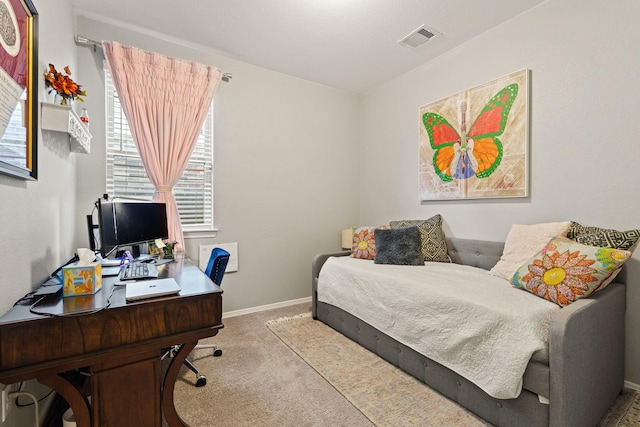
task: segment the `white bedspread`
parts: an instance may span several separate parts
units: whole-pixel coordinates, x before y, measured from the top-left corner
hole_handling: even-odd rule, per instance
[[[375,265],[373,261],[336,256],[327,260],[320,272],[318,286],[318,300],[343,309],[402,343],[463,376],[494,397],[503,399],[516,398],[522,390],[522,378],[528,362],[535,352],[537,360],[548,360],[548,334],[551,316],[559,306],[511,286],[508,281],[494,276],[482,269],[455,264],[427,262],[425,266]]]

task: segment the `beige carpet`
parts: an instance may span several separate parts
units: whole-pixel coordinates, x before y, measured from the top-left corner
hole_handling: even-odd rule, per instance
[[[296,426],[309,427],[343,426],[354,427],[373,427],[372,423],[334,388],[277,338],[264,324],[271,319],[294,315],[310,310],[310,302],[283,308],[223,319],[224,327],[217,336],[201,341],[205,344],[218,343],[224,351],[222,357],[212,357],[212,350],[198,349],[193,351],[190,358],[207,377],[207,384],[203,387],[194,387],[195,375],[184,367],[181,371],[175,387],[174,399],[177,412],[187,424],[193,427],[260,427],[265,426],[292,427]]]
[[[324,324],[313,320],[309,312],[295,317],[280,319],[267,323],[268,327],[286,344],[320,374],[377,426],[464,426],[469,427],[490,425],[420,382]]]
[[[191,357],[208,379],[207,386],[194,388],[195,376],[184,368],[177,382],[174,396],[178,413],[191,427],[220,426],[336,426],[360,427],[418,425],[425,426],[488,426],[483,421],[325,325],[309,318],[310,303],[224,319],[225,328],[215,337],[202,343],[219,343],[224,349],[223,357],[213,358],[210,350],[195,350]],[[623,427],[640,426],[640,396],[635,392],[625,389],[598,427]]]
[[[618,398],[604,416],[598,426],[599,427],[636,427],[640,426],[640,393],[630,389],[624,389]]]

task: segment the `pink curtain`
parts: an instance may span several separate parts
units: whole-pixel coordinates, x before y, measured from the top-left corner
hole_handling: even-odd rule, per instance
[[[102,43],[111,74],[136,145],[149,178],[155,187],[154,201],[166,203],[169,232],[169,240],[177,242],[177,251],[184,251],[184,237],[173,192],[173,188],[185,169],[211,104],[213,94],[223,74],[218,68],[201,64],[107,41]]]

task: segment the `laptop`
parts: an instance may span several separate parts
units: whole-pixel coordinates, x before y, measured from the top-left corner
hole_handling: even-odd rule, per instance
[[[126,301],[134,301],[161,296],[170,295],[179,293],[181,289],[177,282],[172,278],[168,278],[164,279],[146,280],[138,282],[131,282],[126,284]]]

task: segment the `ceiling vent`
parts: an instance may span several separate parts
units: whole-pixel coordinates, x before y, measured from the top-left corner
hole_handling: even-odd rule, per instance
[[[417,48],[436,36],[437,32],[423,25],[399,41],[401,45],[413,48]]]

